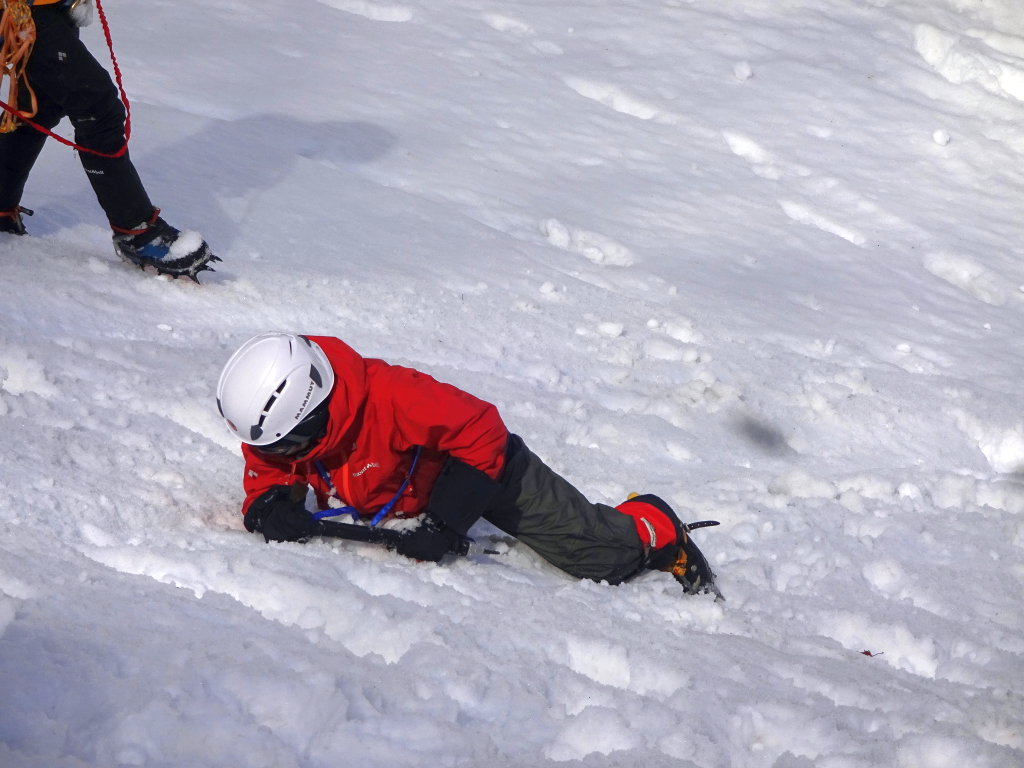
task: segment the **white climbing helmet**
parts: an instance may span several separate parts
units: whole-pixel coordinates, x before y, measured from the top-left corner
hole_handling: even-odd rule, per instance
[[[301,335],[281,333],[266,333],[254,337],[242,345],[227,362],[220,377],[217,390],[218,407],[232,434],[252,446],[267,446],[287,436],[330,395],[336,375],[320,346]]]

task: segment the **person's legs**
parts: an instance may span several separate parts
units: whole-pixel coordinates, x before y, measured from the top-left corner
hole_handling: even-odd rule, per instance
[[[26,124],[22,123],[14,132],[0,134],[0,231],[25,233],[20,221],[19,208],[29,174],[47,138],[45,134]],[[60,106],[43,91],[36,90],[38,109],[33,121],[50,130],[65,116]],[[30,95],[22,82],[19,92],[19,108],[25,112],[31,108]]]
[[[503,491],[484,515],[485,519],[530,547],[546,560],[572,576],[617,584],[645,569],[648,553],[633,517],[604,504],[594,504],[568,482],[548,467],[515,435],[510,435],[503,481]]]
[[[76,144],[100,152],[113,155],[124,146],[126,112],[111,78],[80,41],[78,31],[67,13],[53,4],[32,8],[37,34],[35,47],[26,69],[27,79],[40,97],[48,99],[70,118],[75,130]],[[124,260],[142,268],[153,267],[161,274],[188,277],[198,282],[197,273],[210,268],[209,262],[218,260],[198,233],[180,231],[159,217],[159,210],[153,206],[126,151],[118,158],[101,157],[87,152],[79,152],[83,167],[112,228],[115,252]],[[23,177],[19,186],[11,184],[12,195],[25,186]]]
[[[32,127],[23,124],[11,133],[0,134],[0,211],[12,210],[20,204],[26,183],[31,170],[46,140],[46,136]],[[38,122],[48,128],[55,126],[63,116],[58,106],[40,95],[39,102]],[[44,104],[50,109],[44,113]]]
[[[57,104],[62,112],[68,115],[75,129],[76,143],[99,152],[114,153],[124,144],[125,110],[110,76],[80,41],[79,32],[66,12],[54,6],[42,6],[32,9],[37,31],[37,40],[26,70],[27,77],[37,94]],[[154,208],[126,151],[120,158],[104,158],[84,152],[78,154],[99,202],[112,226],[128,229],[138,226],[152,217]],[[22,127],[16,133],[33,129]]]

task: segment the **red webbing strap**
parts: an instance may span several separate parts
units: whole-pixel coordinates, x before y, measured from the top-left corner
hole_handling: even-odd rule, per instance
[[[79,151],[106,158],[118,158],[124,155],[127,150],[131,131],[130,110],[130,105],[122,84],[121,73],[113,51],[112,41],[107,20],[101,4],[100,0],[94,0],[108,46],[121,100],[126,110],[125,133],[125,142],[116,153],[104,153],[81,146],[58,135],[29,119],[24,117],[21,112],[10,105],[0,101],[0,108],[15,115],[19,120],[63,144]]]

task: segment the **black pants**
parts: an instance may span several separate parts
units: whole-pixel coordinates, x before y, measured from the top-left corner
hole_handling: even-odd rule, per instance
[[[79,31],[65,11],[53,5],[32,8],[38,38],[26,69],[26,78],[38,97],[38,112],[33,121],[51,130],[65,116],[69,117],[75,130],[75,141],[81,146],[107,153],[115,153],[124,143],[125,110],[110,76],[89,52],[79,38]],[[111,224],[123,228],[135,227],[152,215],[153,206],[127,153],[117,159],[103,158],[82,152],[80,158],[99,202]],[[26,181],[46,139],[46,135],[23,123],[15,132],[0,135],[0,210],[9,210],[20,204]],[[21,84],[18,107],[24,111],[31,109],[27,89]]]
[[[607,505],[591,503],[571,484],[548,467],[527,448],[519,436],[510,434],[506,451],[506,463],[502,479],[502,490],[483,516],[498,528],[522,541],[550,563],[575,577],[618,584],[644,570],[646,558],[643,544],[637,532],[633,518]]]

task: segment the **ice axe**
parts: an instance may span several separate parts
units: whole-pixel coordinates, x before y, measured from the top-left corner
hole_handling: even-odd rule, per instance
[[[311,535],[375,544],[381,544],[391,548],[397,545],[405,534],[400,531],[355,524],[344,523],[320,519],[315,521]],[[469,538],[462,537],[448,552],[457,556],[469,556],[481,554],[495,555],[500,554],[497,550],[488,549]]]
[[[343,507],[324,510],[313,514],[314,522],[310,535],[381,545],[393,549],[406,533],[401,531],[377,527],[376,523],[386,515],[405,488],[404,484],[388,505],[376,515],[370,526],[354,523],[343,523],[322,518],[348,514],[358,521],[359,513],[354,507]],[[485,548],[471,539],[463,536],[448,552],[457,556],[466,556],[482,554],[501,554],[497,551]],[[307,482],[299,480],[292,484],[290,501],[297,504],[305,499],[308,489]]]

